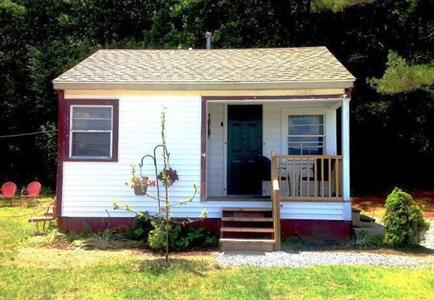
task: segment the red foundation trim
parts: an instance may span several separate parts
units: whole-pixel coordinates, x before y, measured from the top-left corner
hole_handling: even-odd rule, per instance
[[[304,239],[341,241],[350,239],[351,233],[351,222],[347,221],[312,220],[290,220],[286,219],[281,221],[282,235],[289,237],[299,237]],[[96,218],[76,217],[60,217],[60,224],[61,231],[67,231],[80,232],[88,228],[94,232],[101,231],[108,228],[117,228],[121,227],[134,228],[134,218],[112,218],[100,217]],[[220,235],[221,218],[208,218],[197,220],[189,225],[196,228],[202,228],[218,236]]]
[[[59,227],[61,231],[68,232],[81,232],[85,230],[90,230],[93,232],[97,232],[102,231],[106,229],[125,227],[131,229],[134,227],[134,218],[124,217],[126,218],[116,218],[98,217],[94,218],[88,217],[59,217]]]
[[[350,221],[317,220],[290,220],[286,219],[281,221],[281,228],[283,236],[295,236],[308,239],[321,240],[347,240],[351,237],[352,226]]]
[[[57,217],[61,216],[62,204],[62,197],[63,175],[63,161],[65,157],[65,149],[67,141],[66,118],[66,104],[64,98],[64,90],[58,90],[58,117],[57,140],[57,145],[58,149],[57,162],[56,185],[56,193],[55,214]]]

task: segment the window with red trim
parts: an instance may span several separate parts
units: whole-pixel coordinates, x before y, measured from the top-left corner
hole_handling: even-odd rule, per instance
[[[117,100],[69,100],[69,114],[68,118],[69,138],[68,143],[69,151],[68,160],[90,161],[117,161],[117,146],[118,141],[117,136],[118,128],[118,104]]]

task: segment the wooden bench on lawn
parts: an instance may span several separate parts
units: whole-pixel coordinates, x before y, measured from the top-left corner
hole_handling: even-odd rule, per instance
[[[31,217],[28,221],[31,223],[36,223],[37,229],[39,232],[39,223],[43,222],[43,230],[45,230],[45,227],[48,221],[48,225],[52,220],[55,220],[56,218],[54,214],[55,207],[54,203],[56,203],[56,199],[55,197],[53,204],[47,207],[46,212],[45,210],[44,216],[37,216]]]

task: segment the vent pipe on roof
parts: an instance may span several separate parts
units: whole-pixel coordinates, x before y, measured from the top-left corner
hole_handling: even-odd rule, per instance
[[[206,49],[211,49],[212,33],[207,31],[205,34],[206,40]]]

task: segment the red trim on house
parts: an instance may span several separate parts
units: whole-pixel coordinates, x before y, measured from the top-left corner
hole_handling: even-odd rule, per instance
[[[119,218],[97,217],[59,217],[59,227],[61,231],[68,232],[81,232],[89,229],[93,232],[97,232],[102,231],[106,229],[110,229],[124,227],[129,229],[133,229],[135,220],[136,219],[128,217]]]
[[[332,241],[337,241],[346,240],[350,238],[352,230],[352,226],[350,221],[319,220],[297,220],[281,219],[281,230],[283,236],[295,236],[300,237],[305,239],[309,239],[321,241],[327,240]]]
[[[88,161],[97,162],[118,162],[119,124],[119,99],[66,99],[65,101],[66,111],[65,115],[66,131],[66,147],[64,155],[64,161],[83,161],[90,162]],[[111,158],[107,159],[81,158],[70,158],[69,148],[70,138],[69,134],[70,130],[70,113],[71,105],[107,105],[113,107],[113,128],[112,135],[113,133],[112,142],[112,154]]]
[[[61,216],[62,208],[62,200],[63,178],[63,162],[65,155],[65,147],[67,138],[66,121],[66,104],[64,98],[64,90],[58,90],[58,115],[57,146],[58,150],[57,159],[56,189],[55,215],[59,217]]]
[[[202,96],[202,100],[210,101],[208,100],[216,101],[229,101],[252,100],[297,100],[301,99],[305,100],[326,99],[331,99],[342,98],[343,94],[333,94],[331,95],[290,95],[284,96],[286,95],[266,96]]]
[[[297,220],[281,219],[282,236],[299,237],[303,239],[311,239],[317,241],[340,241],[347,240],[351,237],[352,227],[350,221],[316,220]],[[117,228],[119,227],[134,228],[134,218],[80,217],[60,217],[59,227],[63,231],[69,231],[80,232],[89,228],[94,232],[100,231],[109,228]],[[220,235],[221,218],[205,218],[194,222],[188,225],[197,228],[202,228],[218,236]]]
[[[207,152],[207,103],[205,98],[203,97],[201,101],[201,176],[200,197],[201,201],[205,201],[206,199],[206,164],[207,156],[206,158]]]

